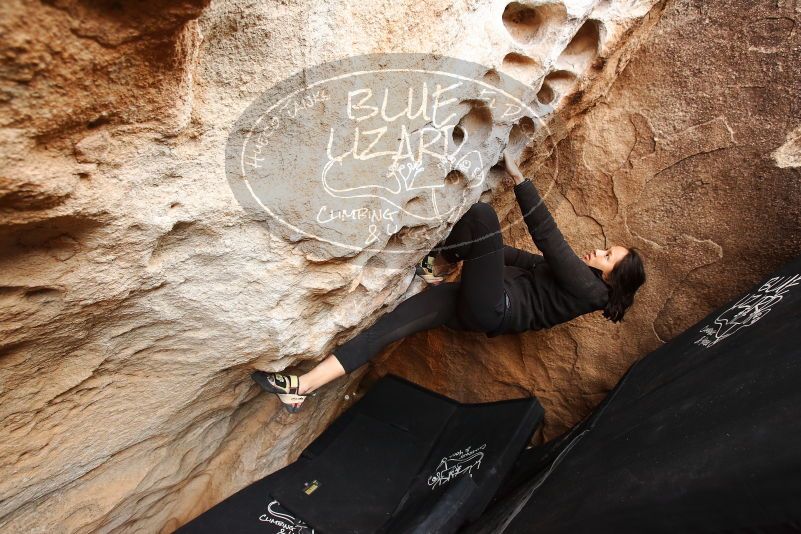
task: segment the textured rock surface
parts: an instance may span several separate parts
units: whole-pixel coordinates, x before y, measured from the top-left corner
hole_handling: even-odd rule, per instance
[[[463,400],[486,400],[536,394],[547,408],[544,438],[549,439],[571,427],[598,403],[632,362],[690,326],[801,251],[801,175],[798,162],[801,115],[801,41],[801,6],[796,2],[739,2],[682,0],[670,3],[650,38],[619,77],[607,97],[593,107],[540,171],[533,159],[524,171],[537,178],[550,173],[558,163],[558,189],[546,201],[576,252],[622,243],[639,247],[646,258],[648,281],[624,321],[614,326],[597,313],[545,331],[493,338],[438,330],[415,335],[389,349],[367,380],[390,370]],[[505,239],[516,246],[536,250],[524,229],[515,226]],[[520,217],[513,197],[497,198],[498,212]]]
[[[786,142],[773,153],[774,158],[777,166],[784,168],[791,167],[801,167],[801,127],[797,128],[787,136]]]
[[[224,172],[224,144],[233,122],[257,95],[301,68],[352,54],[379,51],[422,51],[454,55],[515,75],[539,90],[539,98],[559,107],[557,138],[569,131],[573,116],[601,97],[658,15],[658,1],[579,1],[530,6],[494,1],[403,2],[365,7],[350,3],[161,0],[157,2],[56,0],[39,3],[11,0],[0,13],[3,167],[0,185],[0,532],[169,531],[248,483],[286,464],[348,402],[359,373],[323,390],[298,417],[288,417],[271,397],[260,395],[247,376],[252,368],[279,369],[302,360],[315,360],[421,286],[412,282],[410,264],[387,270],[380,255],[363,254],[345,261],[311,262],[295,246],[270,235],[244,214],[229,191]],[[623,368],[620,362],[596,379],[605,385]],[[493,190],[474,192],[490,198],[500,190],[496,171]],[[434,243],[419,243],[421,255]],[[512,141],[522,147],[519,129]]]

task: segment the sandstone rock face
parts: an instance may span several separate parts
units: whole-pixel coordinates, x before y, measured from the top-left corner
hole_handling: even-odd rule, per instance
[[[787,136],[786,142],[773,153],[774,158],[778,167],[786,168],[789,167],[801,167],[801,127],[797,128]]]
[[[801,34],[797,32],[801,6],[789,2],[743,2],[679,0],[668,5],[648,42],[638,51],[607,94],[583,118],[540,169],[534,157],[525,170],[537,181],[556,172],[558,187],[545,201],[576,252],[620,244],[635,246],[644,254],[648,279],[622,323],[611,324],[599,312],[544,331],[494,338],[440,330],[417,334],[391,347],[367,379],[392,371],[464,401],[490,400],[536,394],[547,410],[543,437],[548,440],[570,428],[596,405],[635,360],[669,340],[785,262],[801,253],[801,183],[798,165],[801,104]],[[525,229],[514,226],[504,239],[515,246],[536,251]],[[520,217],[514,197],[501,196],[495,200],[501,217]]]
[[[421,286],[413,281],[411,265],[437,241],[434,234],[410,237],[402,244],[415,254],[388,258],[381,250],[320,255],[314,245],[269,232],[236,201],[225,176],[225,144],[235,121],[261,93],[302,69],[358,53],[411,51],[457,57],[485,66],[487,80],[508,73],[530,88],[554,136],[531,141],[525,121],[511,125],[483,112],[464,109],[464,128],[485,128],[484,169],[491,178],[465,195],[461,211],[480,198],[508,201],[498,171],[488,171],[507,141],[536,161],[572,128],[580,113],[600,99],[658,18],[663,4],[656,0],[577,0],[568,2],[414,1],[358,7],[349,3],[162,0],[156,2],[55,0],[39,3],[12,0],[0,12],[2,172],[0,186],[0,532],[169,532],[236,490],[286,464],[352,399],[359,372],[320,391],[301,414],[292,418],[248,380],[251,368],[280,369],[299,362],[306,367]],[[623,360],[606,369],[576,364],[576,376],[593,373],[600,392],[625,367]],[[610,181],[586,176],[586,198],[571,199],[582,213]],[[726,120],[705,119],[719,144],[728,142]],[[639,144],[635,152],[663,164],[660,149]],[[590,320],[577,327],[594,331],[585,338],[599,340],[608,331]],[[620,335],[630,354],[651,345]],[[459,215],[428,225],[442,235]],[[577,229],[595,228],[588,215],[577,218]],[[609,166],[599,140],[595,159]],[[526,381],[516,392],[536,390]]]

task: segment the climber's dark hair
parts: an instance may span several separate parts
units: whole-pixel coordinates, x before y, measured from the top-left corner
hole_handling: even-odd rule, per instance
[[[633,302],[635,293],[646,280],[644,266],[639,252],[636,248],[630,247],[626,255],[618,262],[610,273],[606,284],[610,285],[608,302],[603,312],[604,317],[613,322],[621,321],[626,311]]]

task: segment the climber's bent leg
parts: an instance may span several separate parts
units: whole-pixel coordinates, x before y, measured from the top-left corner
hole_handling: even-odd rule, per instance
[[[449,261],[464,260],[460,283],[440,283],[411,297],[380,318],[371,326],[352,339],[336,348],[328,358],[309,373],[316,373],[306,379],[316,387],[356,369],[374,357],[389,344],[417,332],[445,325],[456,330],[489,331],[500,325],[505,307],[505,298],[503,282],[504,260],[503,243],[498,216],[489,204],[479,201],[471,207],[456,224],[444,244],[442,252]]]
[[[473,330],[489,332],[501,324],[505,308],[504,276],[504,246],[498,217],[491,205],[484,202],[478,202],[472,206],[454,226],[442,249],[442,254],[450,261],[464,260],[461,275],[461,284],[457,304],[457,315],[461,322]]]
[[[333,350],[333,354],[338,360],[345,372],[350,373],[374,357],[384,348],[391,343],[414,333],[445,325],[457,330],[469,329],[458,320],[455,314],[460,283],[456,282],[438,284],[416,294],[397,305],[395,309],[379,318],[373,325],[342,345]]]

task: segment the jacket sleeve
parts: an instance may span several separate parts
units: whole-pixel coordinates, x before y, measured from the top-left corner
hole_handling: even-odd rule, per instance
[[[527,251],[513,247],[509,245],[504,245],[504,264],[508,266],[516,266],[527,270],[531,270],[538,264],[546,260],[540,255],[531,253]]]
[[[513,188],[524,219],[534,242],[551,268],[559,284],[572,295],[579,298],[592,298],[599,297],[600,288],[598,284],[598,279],[588,266],[574,252],[564,238],[533,183],[527,179]]]

